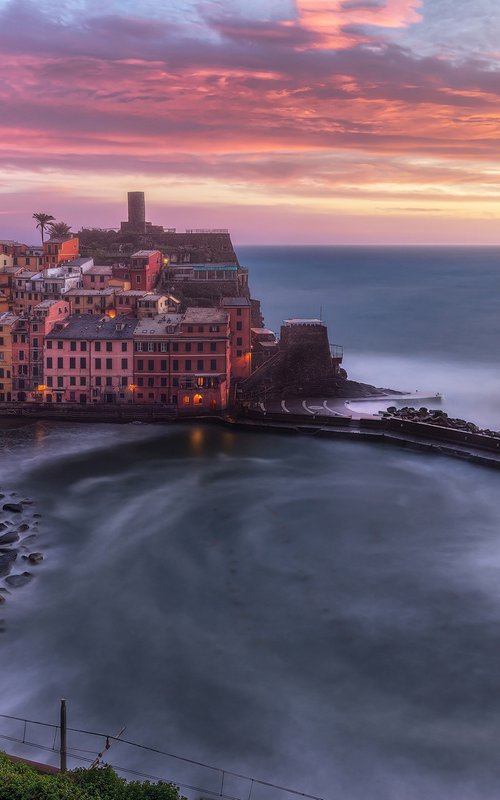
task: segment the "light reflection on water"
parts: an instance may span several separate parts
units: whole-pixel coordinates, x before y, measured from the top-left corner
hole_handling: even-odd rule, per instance
[[[3,711],[54,721],[60,696],[69,698],[72,720],[85,727],[116,730],[126,723],[128,737],[330,797],[367,798],[493,798],[500,776],[496,744],[500,731],[500,680],[497,669],[500,622],[500,559],[497,473],[444,459],[368,446],[239,433],[209,426],[34,425],[3,432],[9,455],[0,465],[1,480],[36,498],[43,515],[40,544],[47,557],[34,582],[10,601],[2,644]]]

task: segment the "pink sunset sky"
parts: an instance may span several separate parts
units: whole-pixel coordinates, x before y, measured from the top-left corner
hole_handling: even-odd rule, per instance
[[[496,0],[287,0],[243,2],[236,0],[140,0],[0,0],[0,237],[38,241],[30,215],[42,210],[74,226],[115,226],[126,217],[126,190],[146,191],[149,221],[171,227],[229,227],[237,243],[450,243],[479,244],[500,243],[500,67],[500,9]]]

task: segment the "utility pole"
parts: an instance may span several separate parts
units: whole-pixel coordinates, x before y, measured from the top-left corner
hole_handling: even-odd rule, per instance
[[[61,698],[60,713],[60,770],[63,774],[67,769],[67,730],[66,707],[66,700]]]

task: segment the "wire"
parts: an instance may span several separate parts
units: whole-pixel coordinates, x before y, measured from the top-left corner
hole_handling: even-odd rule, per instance
[[[325,800],[322,797],[277,784],[218,767],[195,759],[179,755],[103,733],[68,727],[67,731],[84,735],[97,737],[119,742],[138,749],[172,758],[179,761],[214,771],[232,777],[251,782],[250,793],[254,784],[285,792],[292,795],[305,798],[309,800]],[[60,726],[49,723],[31,720],[10,715],[0,714],[0,718],[12,720],[24,723],[26,728],[26,724],[32,724],[47,727],[58,730]],[[56,738],[54,736],[54,744],[52,748],[47,747],[0,734],[0,738],[27,744],[45,750],[54,751]],[[213,792],[209,790],[189,786],[173,781],[177,785],[197,791],[202,791],[208,794],[221,797],[227,797],[222,795],[223,785],[222,780],[221,792]],[[119,767],[115,767],[121,771],[156,780],[163,780],[163,779]],[[76,748],[82,752],[92,753],[93,751],[83,750]],[[237,800],[235,797],[228,800]]]

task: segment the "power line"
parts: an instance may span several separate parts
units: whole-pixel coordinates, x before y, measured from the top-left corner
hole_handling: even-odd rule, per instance
[[[212,765],[189,757],[183,756],[104,733],[68,727],[68,732],[97,737],[122,743],[135,748],[167,757],[219,773],[222,778],[221,792],[190,786],[173,781],[177,785],[187,789],[203,792],[214,796],[227,798],[227,800],[239,800],[223,794],[224,777],[228,776],[250,782],[250,795],[254,785],[258,785],[273,789],[310,800],[325,800],[322,797],[264,780]],[[0,734],[0,738],[6,739],[50,751],[55,751],[55,745],[52,748],[25,741],[26,724],[32,724],[56,729],[56,735],[59,725],[17,717],[12,715],[0,714],[0,718],[21,722],[25,725],[23,740]],[[118,770],[153,780],[165,780],[165,779],[145,774],[126,768],[115,766]],[[94,760],[74,755],[73,757],[88,761]],[[78,748],[71,748],[83,752],[94,752]],[[54,736],[54,745],[56,740],[56,736]]]

